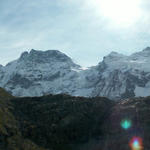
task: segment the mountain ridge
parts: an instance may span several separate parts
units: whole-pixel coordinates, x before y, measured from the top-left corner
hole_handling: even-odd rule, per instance
[[[68,94],[74,96],[79,96],[90,97],[103,96],[107,97],[111,99],[118,99],[142,96],[149,96],[150,86],[150,47],[147,47],[142,51],[134,53],[129,56],[124,55],[116,52],[112,52],[108,55],[104,57],[102,61],[98,63],[98,65],[88,68],[84,70],[81,66],[73,62],[72,59],[63,53],[57,50],[38,51],[33,49],[29,52],[23,52],[20,57],[16,60],[9,63],[5,66],[0,66],[0,87],[4,88],[15,96],[41,96],[47,94],[56,94],[63,93]]]

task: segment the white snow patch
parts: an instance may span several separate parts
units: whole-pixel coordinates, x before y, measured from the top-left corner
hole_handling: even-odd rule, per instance
[[[150,96],[150,82],[144,87],[142,87],[136,86],[134,93],[135,91],[135,96],[137,97],[141,97],[139,96],[143,97]]]

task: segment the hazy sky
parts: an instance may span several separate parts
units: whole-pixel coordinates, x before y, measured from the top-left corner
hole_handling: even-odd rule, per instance
[[[47,50],[52,49],[56,49],[61,51],[72,57],[75,62],[85,66],[95,65],[102,60],[103,57],[112,51],[116,51],[128,55],[134,52],[139,51],[150,45],[150,0],[0,0],[0,64],[4,65],[9,61],[16,59],[24,51],[28,51],[31,49]]]

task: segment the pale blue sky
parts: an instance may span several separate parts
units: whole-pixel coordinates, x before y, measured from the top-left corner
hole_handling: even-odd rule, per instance
[[[0,0],[0,64],[4,65],[8,62],[17,58],[18,58],[23,51],[28,51],[31,49],[47,50],[52,49],[56,49],[61,51],[65,53],[71,57],[77,63],[84,66],[89,66],[98,64],[102,59],[106,55],[112,51],[116,51],[128,55],[134,52],[139,51],[150,45],[150,2],[147,0],[142,0],[143,3],[140,6],[141,13],[138,19],[133,17],[135,19],[135,22],[130,24],[125,22],[127,20],[120,20],[114,16],[110,16],[112,10],[109,6],[107,11],[106,5],[102,13],[98,12],[104,7],[99,7],[94,5],[93,1],[102,1],[100,0]],[[135,13],[136,9],[130,12],[127,8],[127,13]],[[129,26],[124,26],[124,24],[129,24]],[[114,5],[118,5],[114,1]],[[110,12],[108,15],[106,11]]]

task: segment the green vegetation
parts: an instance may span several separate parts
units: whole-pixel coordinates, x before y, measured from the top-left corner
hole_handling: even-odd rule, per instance
[[[143,141],[144,149],[149,150],[150,146],[149,142],[150,138],[150,97],[144,98],[138,98],[129,100],[125,100],[120,102],[112,102],[106,98],[100,97],[93,98],[73,97],[66,95],[51,95],[40,97],[33,97],[17,98],[13,97],[2,89],[0,89],[0,150],[109,150],[107,149],[116,150],[129,150],[129,143],[132,138],[136,136],[141,138]],[[129,127],[129,122],[126,120],[132,121],[132,126],[126,130],[123,129],[120,123],[122,123],[123,127]]]
[[[51,148],[55,150],[70,150],[78,144],[87,143],[90,139],[94,138],[98,138],[104,135],[101,127],[105,119],[109,115],[109,111],[112,105],[112,102],[105,98],[89,98],[73,97],[66,95],[58,95],[54,96],[52,95],[36,98],[31,98],[13,99],[14,113],[17,119],[20,123],[20,130],[25,138],[29,139],[35,143],[45,148]]]
[[[15,98],[9,94],[4,90],[0,88],[0,150],[45,150],[47,149],[43,149],[38,146],[31,141],[24,138],[19,130],[19,124],[15,118],[15,117],[12,112],[14,111],[14,109],[13,107],[10,99],[11,99]]]

